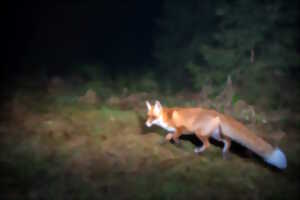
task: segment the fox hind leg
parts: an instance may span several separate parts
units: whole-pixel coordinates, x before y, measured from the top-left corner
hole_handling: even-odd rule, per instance
[[[196,135],[201,141],[202,142],[202,146],[200,147],[196,147],[194,150],[194,152],[198,154],[199,153],[203,152],[204,150],[210,146],[210,144],[207,136],[204,136],[200,133],[202,132],[198,132],[197,130]]]
[[[228,159],[229,157],[228,151],[229,151],[231,144],[231,140],[229,138],[225,137],[222,139],[222,141],[224,144],[222,151],[222,154],[224,159]]]
[[[231,144],[231,139],[223,134],[220,124],[218,127],[219,134],[219,138],[218,139],[223,142],[224,145],[222,151],[223,158],[226,159],[229,157],[228,151],[229,151]]]
[[[216,117],[212,119],[211,120],[204,128],[196,130],[195,133],[197,137],[201,140],[203,144],[202,147],[195,148],[195,153],[199,153],[204,151],[204,150],[210,146],[209,140],[208,138],[212,135],[214,131],[220,127],[220,121],[219,117]]]

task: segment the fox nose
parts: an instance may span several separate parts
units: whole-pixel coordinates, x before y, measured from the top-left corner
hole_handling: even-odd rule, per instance
[[[148,127],[152,126],[150,125],[152,124],[148,121],[146,121],[145,125]]]

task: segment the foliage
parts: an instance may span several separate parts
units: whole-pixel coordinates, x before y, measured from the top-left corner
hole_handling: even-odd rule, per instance
[[[234,64],[238,66],[247,66],[247,64],[253,64],[257,59],[267,63],[273,67],[284,68],[299,64],[299,59],[297,62],[296,50],[297,34],[297,1],[286,2],[278,1],[256,1],[242,0],[240,1],[224,1],[216,6],[216,17],[219,17],[218,31],[213,34],[213,41],[217,44],[214,49],[228,49],[234,51],[233,68]],[[253,51],[253,58],[251,58],[251,51]],[[205,50],[201,52],[205,54]]]
[[[115,81],[115,85],[116,87],[128,90],[130,92],[135,92],[139,91],[152,92],[158,90],[158,84],[155,77],[153,72],[143,72],[140,74],[133,73],[121,76]]]
[[[234,94],[232,97],[232,107],[236,106],[235,105],[241,98],[238,94]]]
[[[211,1],[200,1],[194,0],[190,1],[168,0],[164,2],[163,9],[163,16],[157,20],[158,29],[154,43],[154,56],[158,62],[159,66],[163,69],[159,73],[163,75],[166,80],[164,85],[169,85],[169,88],[175,87],[180,85],[187,85],[191,82],[188,71],[184,66],[191,61],[194,57],[199,44],[207,39],[209,34],[208,33],[211,29],[212,15],[209,14],[212,12],[212,5]]]
[[[265,1],[251,0],[232,1],[226,0],[202,1],[201,2],[193,1],[165,1],[163,9],[164,13],[158,21],[159,30],[156,36],[154,54],[160,66],[167,72],[166,81],[171,85],[184,85],[186,88],[199,89],[206,84],[211,84],[218,86],[224,84],[228,75],[232,75],[233,80],[239,79],[241,85],[252,84],[250,96],[262,95],[258,91],[263,80],[261,79],[266,79],[265,72],[272,73],[277,70],[289,75],[289,72],[298,68],[300,64],[299,53],[297,49],[299,41],[299,31],[298,24],[299,14],[297,10],[298,4],[297,0],[289,1],[269,0]],[[247,77],[249,71],[251,72],[252,80]],[[246,83],[246,81],[254,81],[250,83]]]
[[[72,68],[72,72],[76,74],[77,73],[84,77],[85,79],[90,80],[96,80],[103,79],[105,77],[106,71],[104,70],[105,68],[106,67],[102,64],[95,64],[93,65],[87,64],[85,65],[76,65]]]

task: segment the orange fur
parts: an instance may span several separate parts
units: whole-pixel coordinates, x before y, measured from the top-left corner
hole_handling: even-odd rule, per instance
[[[148,109],[148,118],[146,122],[146,126],[158,125],[170,132],[166,138],[168,140],[173,139],[177,144],[179,141],[179,137],[183,134],[194,134],[202,141],[203,145],[201,148],[196,148],[194,152],[198,153],[204,151],[209,145],[209,137],[212,137],[224,143],[223,153],[226,153],[230,147],[231,141],[232,140],[246,147],[265,159],[265,161],[279,168],[286,168],[286,160],[284,154],[278,149],[276,149],[264,140],[256,135],[241,123],[230,117],[209,109],[199,108],[172,108],[162,107],[157,100],[153,107],[149,102],[146,102]]]

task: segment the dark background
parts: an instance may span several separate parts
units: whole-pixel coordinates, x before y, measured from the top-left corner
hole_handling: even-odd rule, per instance
[[[116,83],[121,80],[127,84],[135,77],[151,79],[159,85],[159,89],[176,91],[189,89],[198,90],[205,84],[221,85],[225,82],[228,75],[232,76],[235,82],[243,81],[247,83],[259,82],[264,85],[266,79],[269,83],[276,82],[269,74],[283,74],[285,80],[294,82],[288,84],[298,85],[299,74],[299,3],[295,0],[287,2],[280,0],[252,1],[217,0],[209,1],[199,1],[195,0],[185,1],[156,0],[152,1],[127,0],[77,1],[49,1],[10,1],[3,3],[2,32],[1,40],[3,53],[1,64],[1,81],[8,80],[14,82],[25,76],[29,76],[38,81],[41,76],[49,78],[54,75],[71,74],[79,67],[82,71],[89,69],[85,66],[97,65],[105,77],[99,75],[99,79],[107,78]],[[250,73],[255,80],[246,79]],[[252,51],[254,62],[250,61]]]
[[[60,68],[75,64],[82,63],[86,64],[103,63],[116,67],[123,67],[136,66],[151,61],[151,53],[153,46],[153,35],[155,27],[155,20],[159,15],[161,11],[161,1],[144,1],[132,0],[124,1],[118,0],[90,1],[49,1],[23,1],[9,2],[6,6],[4,18],[2,42],[5,54],[3,62],[6,66],[7,73],[24,69],[24,65],[31,65],[31,68],[35,68],[44,63],[51,68]]]

